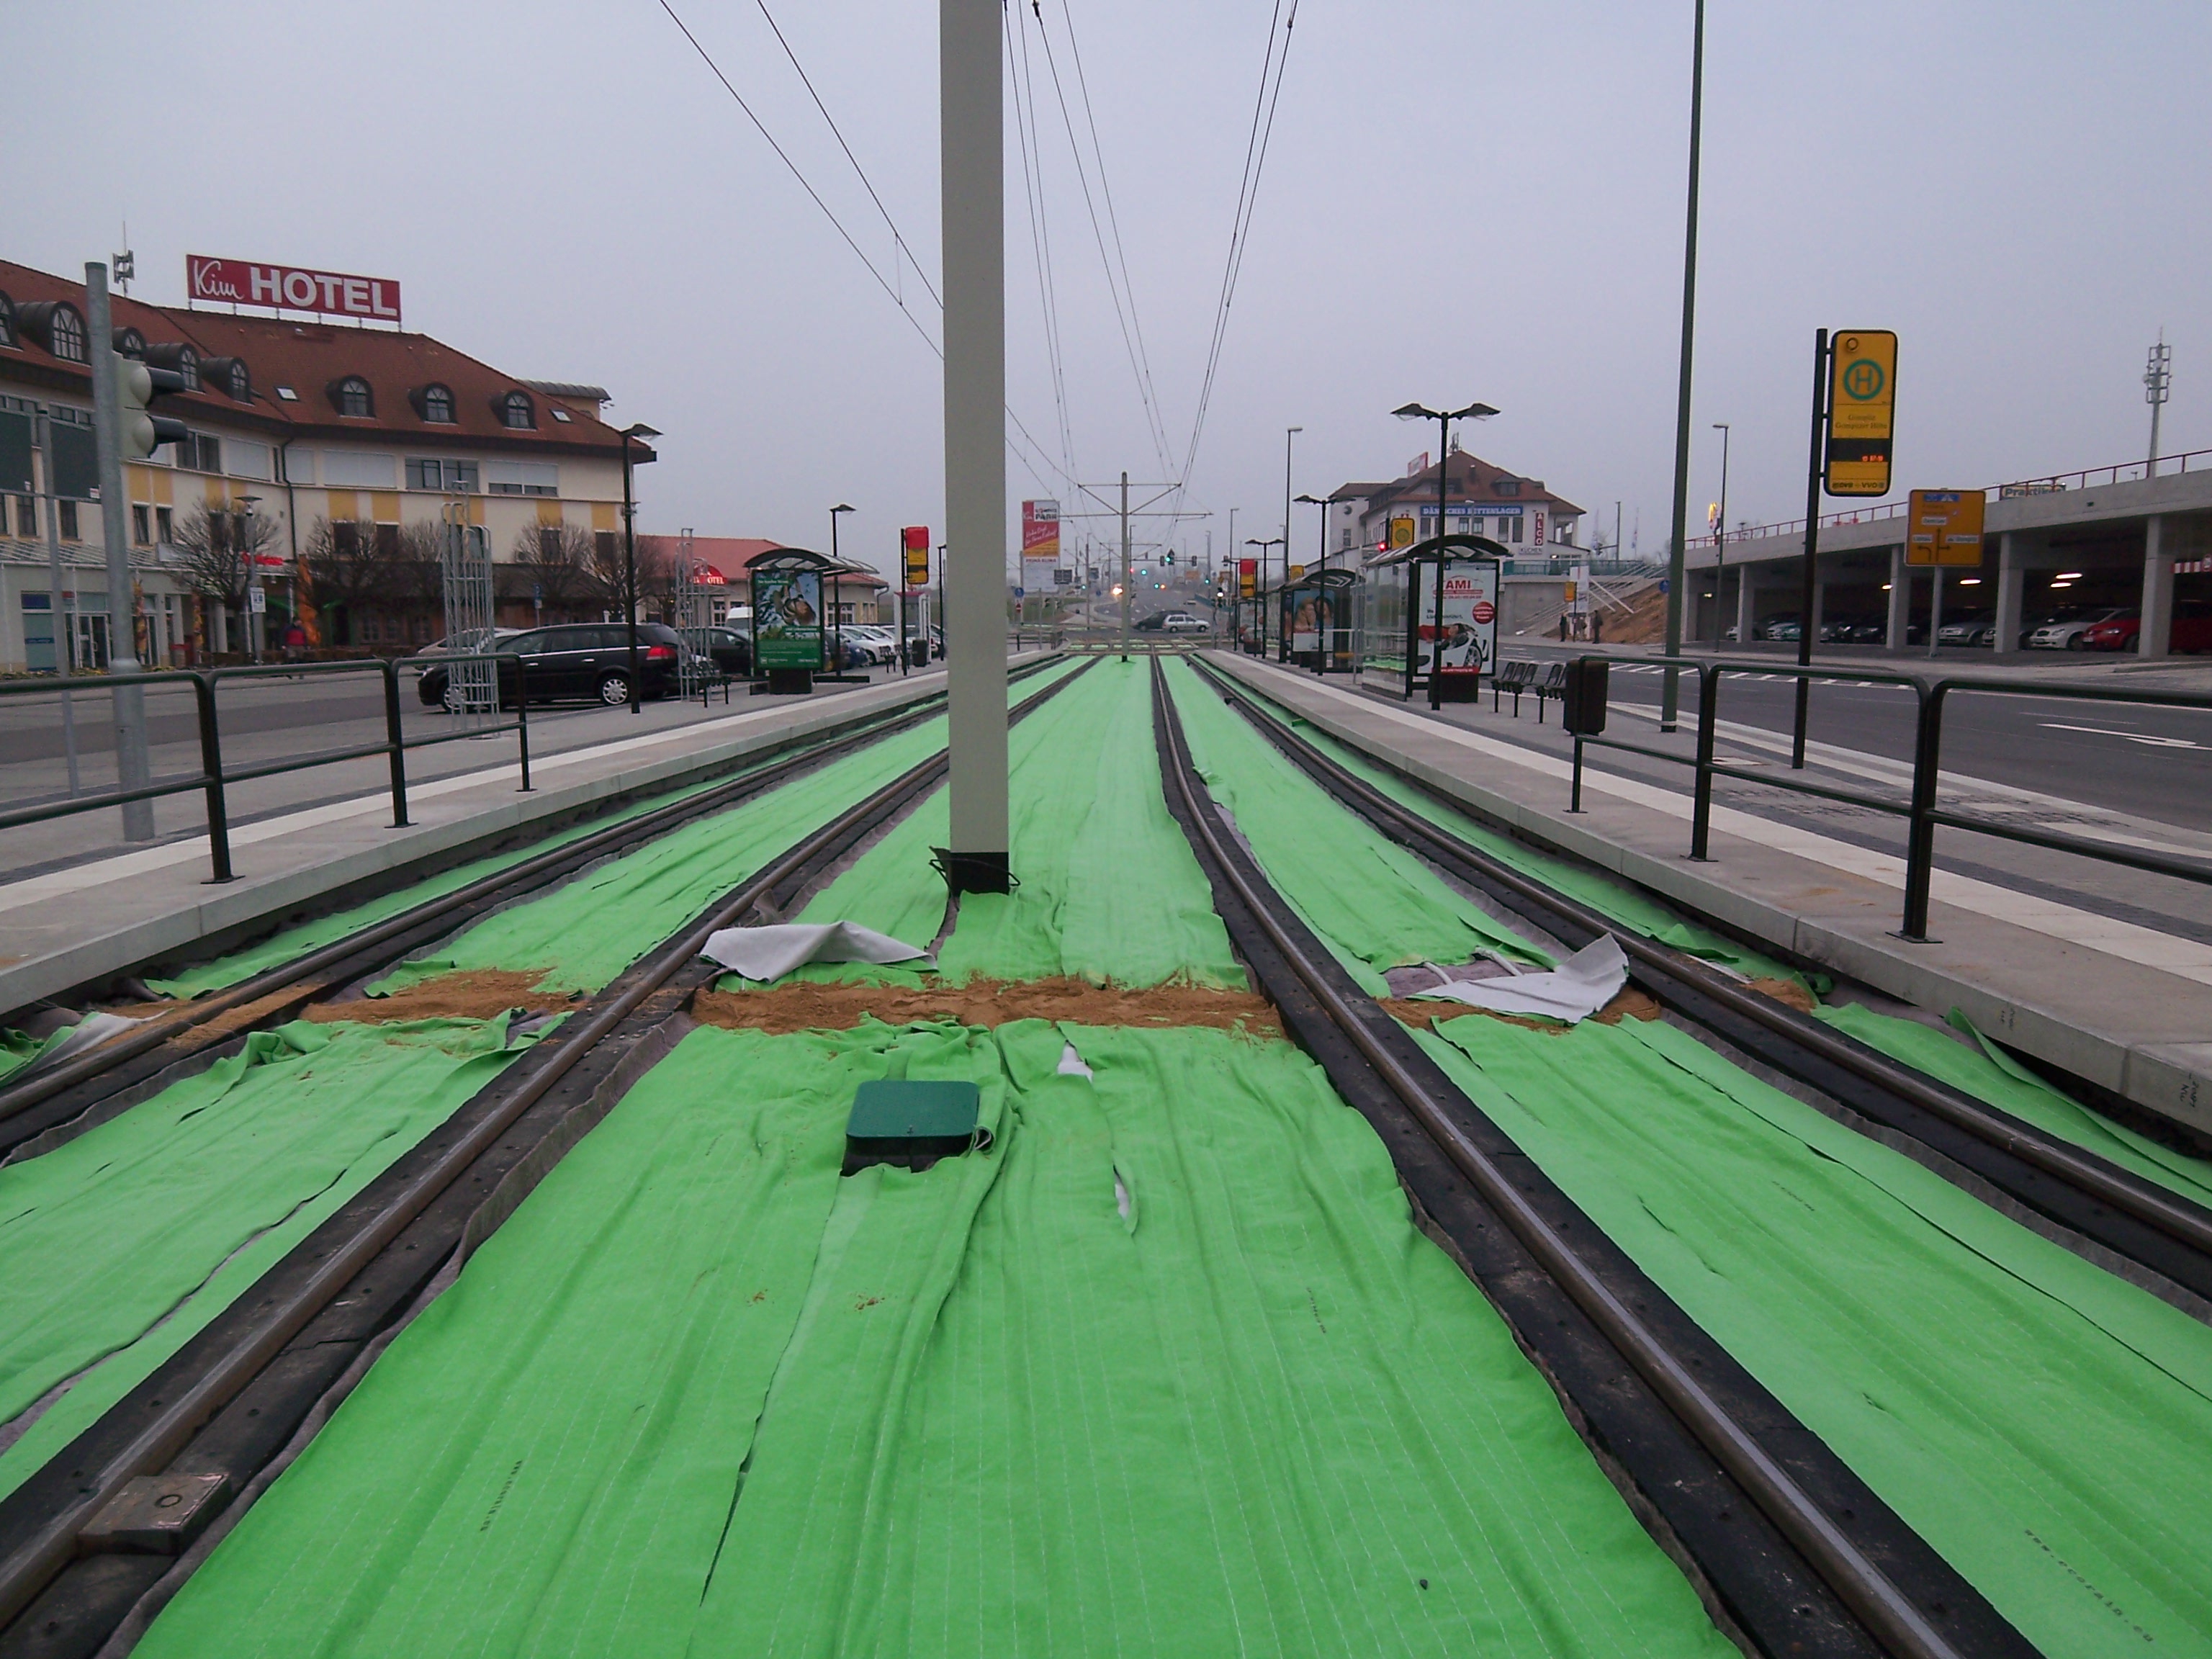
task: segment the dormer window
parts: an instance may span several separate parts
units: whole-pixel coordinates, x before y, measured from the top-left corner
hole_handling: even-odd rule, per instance
[[[340,416],[356,418],[374,418],[373,393],[368,382],[358,375],[349,375],[333,382],[328,391],[331,404]]]
[[[510,429],[535,429],[535,406],[527,393],[516,389],[509,392],[496,402],[495,408],[502,425]]]
[[[0,293],[0,347],[14,349],[17,346],[15,308],[12,301],[5,293]]]
[[[142,332],[136,328],[128,326],[113,331],[113,350],[119,355],[131,358],[143,360],[147,348],[147,343]]]
[[[421,389],[416,396],[416,406],[420,417],[425,423],[453,424],[456,419],[454,399],[450,388],[441,384],[433,384]]]
[[[200,376],[203,384],[220,392],[235,402],[251,402],[252,390],[250,374],[243,360],[234,356],[204,360],[200,365]]]
[[[181,343],[165,343],[147,346],[144,358],[150,367],[170,368],[179,375],[185,391],[197,392],[202,390],[201,360],[194,348]]]
[[[62,361],[84,364],[88,360],[86,324],[81,313],[67,301],[40,301],[23,307],[17,315],[23,332],[45,348],[51,356]]]

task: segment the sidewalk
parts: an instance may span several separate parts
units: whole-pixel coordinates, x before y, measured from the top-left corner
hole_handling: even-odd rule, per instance
[[[1686,860],[1690,794],[1587,767],[1583,815],[1567,814],[1570,763],[1564,757],[1463,729],[1418,711],[1266,663],[1213,652],[1212,662],[1334,737],[1385,759],[1487,817],[1613,872],[1756,939],[1792,951],[1940,1015],[1957,1006],[1991,1036],[2201,1131],[2212,1131],[2212,946],[1937,869],[1927,945],[1896,939],[1904,875],[1903,859],[1715,804],[1709,864]]]
[[[209,848],[204,832],[0,884],[0,1015],[131,968],[201,939],[251,931],[345,887],[434,858],[448,862],[532,824],[553,825],[627,796],[670,790],[744,757],[871,714],[884,714],[943,690],[943,668],[860,689],[792,700],[762,697],[724,720],[672,726],[534,759],[532,793],[520,793],[510,755],[489,765],[410,787],[409,827],[392,828],[390,793],[382,790],[234,826],[230,838],[238,879],[219,887],[208,881]],[[1051,654],[1030,651],[1010,660],[1015,668]]]

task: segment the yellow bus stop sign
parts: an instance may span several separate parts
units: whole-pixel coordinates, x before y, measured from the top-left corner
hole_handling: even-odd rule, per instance
[[[1890,491],[1897,336],[1889,331],[1839,330],[1832,339],[1824,486],[1827,495],[1841,496],[1881,496]]]
[[[1983,561],[1984,498],[1980,489],[1962,490],[1913,490],[1909,500],[1906,564],[1915,567],[1979,567]]]
[[[1411,516],[1392,518],[1389,522],[1389,547],[1393,551],[1413,546],[1415,540],[1414,520]]]

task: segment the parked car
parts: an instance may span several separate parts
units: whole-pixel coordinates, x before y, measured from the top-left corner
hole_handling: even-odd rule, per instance
[[[2212,650],[2212,603],[2183,602],[2175,606],[2171,626],[2170,649],[2177,653],[2193,653]],[[2138,642],[2141,626],[2139,612],[2130,611],[2092,625],[2083,635],[2083,648],[2118,652],[2135,649]]]
[[[472,629],[465,630],[450,640],[442,639],[422,647],[413,654],[418,656],[438,656],[474,652],[482,648],[487,638],[495,641],[514,638],[525,630],[495,626],[488,630]]]
[[[1163,629],[1168,612],[1157,612],[1135,621],[1132,625],[1134,629],[1141,631],[1158,631]]]
[[[614,707],[629,702],[631,693],[628,626],[617,623],[553,625],[494,640],[489,648],[520,659],[532,702],[581,699]],[[678,690],[679,665],[686,647],[675,629],[659,623],[637,623],[637,665],[642,694],[647,699],[672,695]],[[449,676],[444,664],[434,664],[422,672],[417,693],[427,707],[453,707],[459,697],[449,697]],[[517,670],[514,661],[503,659],[497,668],[501,706],[512,707],[516,699]]]
[[[1771,617],[1757,626],[1756,634],[1757,638],[1775,641],[1796,641],[1801,636],[1801,624],[1795,616]]]
[[[1938,645],[1967,647],[1988,647],[1993,645],[1995,635],[1995,615],[1993,611],[1979,611],[1966,613],[1942,624],[1938,632]]]
[[[1888,635],[1887,619],[1873,619],[1856,622],[1851,625],[1849,635],[1849,642],[1858,644],[1886,644]]]
[[[845,624],[842,631],[848,641],[859,641],[872,665],[896,665],[897,651],[896,635],[891,629],[876,624]]]
[[[2135,613],[2127,607],[2109,607],[2063,612],[2034,630],[2025,642],[2028,648],[2081,650],[2086,648],[2085,637],[2090,628],[2105,622],[2131,616]]]
[[[724,624],[679,630],[688,648],[696,656],[708,657],[722,673],[735,677],[750,677],[751,664],[751,644],[749,634],[738,628]]]

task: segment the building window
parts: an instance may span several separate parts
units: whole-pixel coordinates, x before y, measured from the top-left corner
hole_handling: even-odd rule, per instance
[[[136,544],[143,546],[151,544],[151,517],[149,507],[144,504],[133,504],[131,509],[133,539]]]
[[[408,489],[445,493],[476,493],[479,487],[479,471],[477,462],[434,459],[409,459],[406,464]]]
[[[39,536],[37,506],[35,499],[31,496],[18,496],[16,502],[16,521],[18,536],[26,540],[36,539]]]
[[[155,507],[155,527],[158,542],[163,544],[170,544],[173,539],[173,508],[164,506]]]
[[[554,406],[550,410],[552,419],[557,422],[566,424],[571,422],[572,418],[568,411],[557,406]]]
[[[87,362],[86,331],[82,319],[71,307],[61,306],[56,308],[50,323],[51,354],[58,359],[80,363]]]
[[[1515,515],[1510,519],[1511,541],[1514,545],[1522,544],[1524,539],[1523,519],[1522,515]]]
[[[374,402],[372,391],[368,382],[359,375],[345,377],[333,383],[330,390],[331,404],[341,416],[356,418],[374,418]]]
[[[143,360],[148,346],[143,332],[131,326],[115,330],[113,343],[115,351],[120,356]]]
[[[280,400],[289,403],[299,401],[299,395],[295,389],[290,386],[280,384],[275,387],[275,394]]]
[[[15,348],[17,344],[15,307],[11,298],[3,293],[0,293],[0,347]]]
[[[251,402],[252,393],[250,374],[242,359],[233,358],[228,366],[226,391],[231,398],[240,403]]]
[[[521,391],[512,391],[499,401],[498,410],[502,425],[511,429],[535,429],[534,405],[528,395]]]
[[[187,433],[186,436],[173,445],[173,458],[171,464],[178,468],[210,473],[220,473],[222,470],[222,443],[220,439],[204,434]]]
[[[57,504],[62,540],[74,543],[80,540],[78,520],[78,503],[70,500],[61,500]]]
[[[449,388],[442,385],[434,385],[425,387],[421,395],[421,416],[424,422],[431,423],[451,424],[455,421],[453,397]]]

